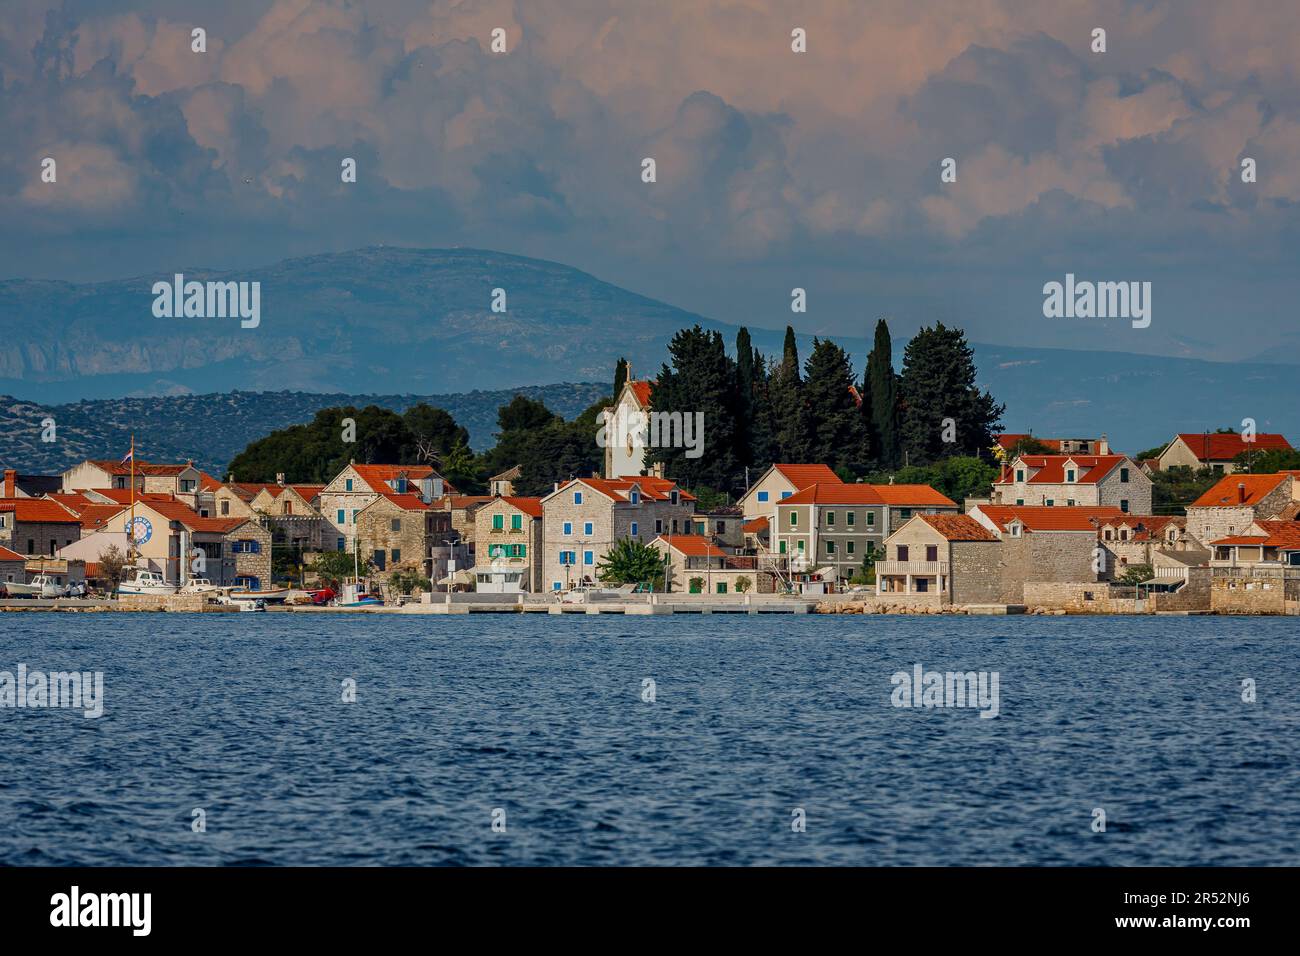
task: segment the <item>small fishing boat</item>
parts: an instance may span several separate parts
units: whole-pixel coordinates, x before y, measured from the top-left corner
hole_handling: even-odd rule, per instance
[[[173,585],[167,583],[159,572],[143,569],[139,569],[132,580],[120,582],[117,589],[119,594],[166,595],[176,593],[177,588]]]
[[[28,583],[9,582],[5,585],[10,597],[53,598],[63,597],[66,589],[55,582],[54,578],[43,574],[38,574]]]
[[[255,602],[259,601],[266,602],[282,603],[289,594],[289,588],[272,588],[259,590],[233,589],[228,592],[229,599],[239,602]]]
[[[267,610],[265,601],[259,599],[250,601],[246,600],[237,602],[237,606],[241,612],[264,612]]]
[[[221,591],[220,587],[211,583],[209,579],[201,578],[192,578],[181,588],[179,593],[188,594],[203,593]]]

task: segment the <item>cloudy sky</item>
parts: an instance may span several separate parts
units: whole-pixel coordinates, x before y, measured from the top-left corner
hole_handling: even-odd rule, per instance
[[[227,0],[7,0],[0,36],[0,278],[95,279],[161,273],[188,266],[240,269],[297,255],[377,244],[483,247],[558,260],[633,290],[727,321],[829,334],[867,334],[876,317],[891,316],[897,335],[938,319],[965,326],[974,341],[1238,359],[1266,356],[1295,362],[1300,354],[1300,12],[1293,0],[1029,2],[1025,0],[654,0]],[[1043,285],[1070,272],[1084,280],[1152,282],[1152,326],[1042,316]],[[790,314],[790,288],[808,289],[808,314]],[[357,159],[358,183],[340,183],[341,158]],[[58,184],[41,182],[41,160],[57,159]],[[642,158],[656,158],[658,182],[641,182]],[[944,157],[957,160],[957,182],[939,181]],[[490,51],[493,29],[505,29],[508,53]],[[791,51],[792,29],[806,29],[807,53]],[[1256,160],[1257,182],[1241,182],[1242,158]],[[191,52],[193,28],[206,30],[207,53]],[[1106,30],[1106,52],[1092,52],[1094,28]]]

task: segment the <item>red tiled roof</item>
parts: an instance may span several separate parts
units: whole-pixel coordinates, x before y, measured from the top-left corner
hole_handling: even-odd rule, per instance
[[[936,514],[921,514],[916,517],[933,527],[941,536],[950,541],[998,541],[997,537],[977,521],[968,515]]]
[[[726,551],[712,542],[706,535],[660,535],[656,540],[665,542],[668,546],[685,555],[697,557],[726,557]]]
[[[1127,458],[1123,455],[1098,455],[1068,454],[1064,455],[1021,455],[1017,460],[1024,464],[1027,469],[1036,471],[1026,481],[1031,484],[1065,484],[1065,463],[1071,461],[1078,467],[1075,484],[1096,484]],[[1008,467],[994,484],[1014,484],[1014,468]]]
[[[1266,521],[1255,522],[1256,526],[1266,533],[1262,535],[1244,535],[1232,536],[1214,541],[1213,545],[1238,545],[1276,547],[1285,550],[1300,550],[1300,522],[1290,521]]]
[[[742,532],[750,534],[757,534],[768,529],[769,521],[768,516],[760,516],[744,523],[742,526]]]
[[[200,490],[205,491],[216,491],[224,485],[221,481],[205,472],[200,471]]]
[[[193,467],[192,464],[153,464],[145,462],[138,462],[135,470],[137,475],[143,475],[159,477],[174,477]]]
[[[131,489],[116,489],[112,488],[102,489],[88,489],[92,493],[122,504],[130,504],[132,496]],[[136,502],[172,501],[174,497],[170,494],[154,492],[148,493],[136,491],[134,498]]]
[[[1059,452],[1061,441],[1057,439],[1039,438],[1029,433],[1005,433],[997,436],[996,441],[999,446],[1008,451],[1014,448],[1020,441],[1031,438],[1045,446]]]
[[[837,480],[834,484],[815,483],[779,501],[778,505],[798,504],[871,505],[885,505],[907,507],[957,507],[955,503],[928,485],[905,484],[883,485],[859,483],[844,483]]]
[[[1074,506],[1068,507],[1018,506],[979,504],[977,509],[1000,529],[1005,531],[1009,522],[1016,518],[1029,531],[1095,531],[1101,523],[1119,523],[1113,519],[1130,518],[1116,506]]]
[[[235,495],[245,502],[251,501],[264,490],[272,488],[278,488],[278,486],[272,483],[248,482],[230,482],[225,484],[226,488],[230,489]]]
[[[778,463],[772,466],[799,491],[815,483],[822,483],[826,484],[843,483],[839,476],[825,464]]]
[[[535,518],[542,518],[543,512],[540,497],[522,497],[506,496],[501,499],[521,511]]]
[[[66,492],[58,492],[48,493],[45,497],[56,502],[75,513],[79,513],[79,509],[92,503],[88,497],[79,491]]]
[[[25,561],[25,557],[3,546],[0,546],[0,561],[10,562],[11,561]]]
[[[1263,498],[1274,491],[1280,484],[1289,480],[1289,476],[1283,473],[1271,474],[1254,474],[1237,473],[1226,475],[1188,507],[1247,507],[1255,505]]]
[[[1251,450],[1262,451],[1272,449],[1290,449],[1291,445],[1282,434],[1256,433],[1254,442],[1245,442],[1240,434],[1233,433],[1215,434],[1180,433],[1175,437],[1184,443],[1200,461],[1230,461],[1240,454]]]
[[[634,380],[628,382],[639,405],[644,409],[649,408],[652,382],[648,380]]]
[[[696,500],[695,496],[685,490],[678,488],[675,482],[669,479],[650,476],[619,476],[615,481],[630,484],[635,483],[640,487],[644,497],[650,500],[670,500],[671,491],[678,490],[679,500],[685,500],[692,501]]]
[[[293,484],[288,486],[294,490],[297,494],[305,500],[310,503],[312,499],[318,497],[325,486],[323,485]]]
[[[124,509],[122,505],[116,504],[92,504],[84,506],[78,513],[83,531],[87,533],[103,529],[114,516],[122,514]]]
[[[0,511],[14,512],[16,522],[33,523],[52,523],[79,524],[81,520],[56,501],[43,499],[16,498],[0,501]]]

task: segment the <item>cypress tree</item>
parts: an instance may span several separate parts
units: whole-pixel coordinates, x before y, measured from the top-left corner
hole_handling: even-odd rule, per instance
[[[747,465],[753,462],[752,439],[756,381],[755,354],[747,328],[741,327],[736,336],[736,409],[737,413],[735,443],[738,464]]]
[[[869,416],[873,455],[881,468],[895,468],[899,463],[898,377],[892,366],[892,344],[887,322],[882,318],[876,325],[873,349],[868,358],[863,391],[863,412]]]
[[[697,413],[703,413],[703,448],[700,457],[693,457],[695,450],[683,447],[647,448],[647,463],[660,462],[665,466],[665,474],[689,488],[705,487],[731,492],[739,472],[735,440],[737,413],[736,363],[728,356],[720,332],[703,330],[699,325],[676,332],[669,346],[671,365],[665,364],[651,390],[651,404],[655,413],[680,413],[684,429],[688,417],[693,430]],[[700,435],[694,429],[691,436],[698,442]],[[666,441],[670,436],[661,432],[661,439]]]
[[[810,428],[807,456],[809,461],[826,464],[835,470],[853,477],[866,469],[867,430],[851,390],[854,383],[853,371],[847,354],[831,340],[814,340],[814,347],[806,365],[803,392],[809,412]]]
[[[775,452],[780,461],[790,463],[807,461],[810,449],[809,434],[811,422],[803,391],[803,384],[800,374],[797,345],[793,329],[787,326],[782,361],[772,376],[771,396],[775,429]]]
[[[621,357],[617,361],[614,378],[614,385],[612,401],[617,402],[627,378],[628,368],[628,364],[625,358]]]

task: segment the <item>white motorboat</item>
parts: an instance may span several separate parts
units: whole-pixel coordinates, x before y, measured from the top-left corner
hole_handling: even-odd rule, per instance
[[[64,596],[66,590],[63,586],[56,583],[53,577],[39,573],[29,583],[7,582],[5,587],[9,595],[15,597],[50,598],[56,598]]]
[[[213,592],[222,590],[220,586],[212,584],[208,579],[200,577],[198,578],[192,578],[181,588],[179,593],[190,594]]]
[[[265,601],[260,599],[251,601],[246,600],[237,602],[237,606],[241,612],[266,612],[266,606]]]
[[[177,588],[173,585],[167,583],[159,572],[139,569],[132,580],[121,582],[117,588],[119,594],[163,595],[176,593]]]

